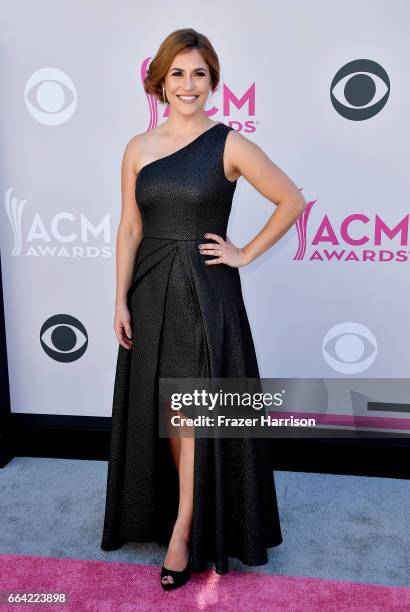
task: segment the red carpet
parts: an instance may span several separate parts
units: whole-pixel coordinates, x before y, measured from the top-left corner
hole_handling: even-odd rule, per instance
[[[224,611],[241,610],[261,612],[265,610],[316,612],[320,610],[329,611],[408,611],[410,607],[410,590],[402,587],[394,587],[302,577],[276,576],[254,573],[231,572],[223,576],[217,575],[213,570],[200,574],[194,574],[190,582],[174,592],[164,592],[159,583],[160,567],[133,564],[13,555],[1,555],[0,560],[0,590],[39,593],[67,593],[69,600],[67,604],[0,605],[1,610],[26,612],[30,610],[53,612],[59,610],[82,612],[87,611],[140,611],[213,610]]]

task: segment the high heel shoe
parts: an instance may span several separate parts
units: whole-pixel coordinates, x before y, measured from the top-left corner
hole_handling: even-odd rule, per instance
[[[162,565],[160,578],[161,580],[161,585],[164,590],[171,590],[179,587],[184,585],[189,579],[191,575],[191,561],[189,558],[187,565],[183,570],[179,571],[167,569],[164,565],[163,567]],[[173,579],[173,583],[163,583],[162,579],[167,575],[171,576]]]

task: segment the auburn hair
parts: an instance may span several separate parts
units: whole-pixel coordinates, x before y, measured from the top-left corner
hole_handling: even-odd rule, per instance
[[[175,31],[169,34],[162,42],[155,56],[151,61],[144,80],[144,91],[157,97],[163,103],[165,103],[163,96],[162,86],[168,70],[175,56],[181,52],[194,48],[198,49],[210,69],[211,87],[213,92],[219,83],[220,77],[220,69],[218,57],[213,47],[208,38],[204,35],[191,28],[183,28]]]

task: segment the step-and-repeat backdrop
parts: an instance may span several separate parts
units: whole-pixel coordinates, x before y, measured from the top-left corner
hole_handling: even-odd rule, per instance
[[[173,30],[190,26],[209,37],[221,61],[221,81],[206,111],[212,119],[225,122],[259,145],[296,183],[308,203],[303,215],[277,244],[239,272],[262,377],[324,380],[341,377],[353,379],[409,379],[410,298],[409,227],[409,83],[408,74],[410,5],[406,0],[332,3],[321,1],[252,3],[208,2],[206,8],[181,0],[171,3],[160,0],[153,6],[132,2],[9,2],[3,4],[1,60],[3,101],[1,187],[2,194],[1,239],[8,358],[13,412],[110,416],[118,344],[113,329],[115,289],[115,239],[121,210],[120,169],[124,147],[133,136],[163,122],[168,109],[144,92],[141,80],[161,41]],[[276,207],[242,178],[238,182],[227,234],[239,247],[247,243],[260,230]],[[379,416],[401,416],[390,411]]]

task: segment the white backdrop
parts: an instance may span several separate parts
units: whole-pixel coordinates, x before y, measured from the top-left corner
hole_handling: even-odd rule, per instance
[[[239,271],[262,377],[324,377],[409,378],[410,363],[409,270],[409,84],[408,73],[410,4],[405,0],[270,2],[230,2],[157,1],[153,6],[124,0],[120,3],[40,0],[36,2],[2,2],[2,81],[3,101],[1,178],[3,199],[1,239],[7,343],[13,412],[110,416],[118,344],[113,329],[115,286],[115,238],[121,210],[120,165],[125,146],[132,136],[164,121],[164,108],[143,92],[142,78],[162,39],[176,28],[192,27],[210,37],[221,61],[221,83],[212,98],[211,118],[233,126],[259,145],[297,184],[308,203],[304,216],[275,247]],[[275,207],[242,178],[238,182],[227,235],[242,247],[260,230]]]

